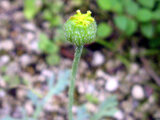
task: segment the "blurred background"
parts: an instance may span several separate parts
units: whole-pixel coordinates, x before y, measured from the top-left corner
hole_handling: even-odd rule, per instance
[[[76,81],[75,100],[73,110],[75,116],[75,120],[156,120],[160,119],[160,42],[160,0],[0,0],[0,120],[67,120],[68,86],[70,73],[75,47],[65,40],[63,30],[63,25],[65,21],[79,9],[84,13],[88,10],[92,10],[92,16],[97,20],[97,35],[95,43],[85,46],[80,63]]]

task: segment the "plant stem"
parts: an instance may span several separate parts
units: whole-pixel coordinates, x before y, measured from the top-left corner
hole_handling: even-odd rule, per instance
[[[75,51],[74,60],[72,66],[72,71],[70,83],[69,92],[69,98],[68,113],[68,120],[73,120],[72,108],[74,100],[74,91],[75,85],[76,75],[78,67],[79,61],[82,53],[83,47],[84,46],[77,46]]]

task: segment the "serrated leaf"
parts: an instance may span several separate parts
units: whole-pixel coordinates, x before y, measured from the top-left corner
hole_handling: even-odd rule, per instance
[[[54,72],[51,77],[47,79],[48,88],[51,89],[52,88],[55,81],[55,77]]]
[[[118,103],[115,96],[112,96],[108,98],[103,102],[101,104],[99,107],[99,110],[102,110],[109,109],[109,108],[117,106]]]
[[[103,22],[99,24],[97,30],[97,36],[101,38],[104,38],[109,36],[110,34],[111,36],[112,30],[111,26],[106,23]]]
[[[27,97],[31,100],[34,105],[36,105],[39,100],[38,96],[35,94],[30,90],[28,90],[27,93]]]
[[[111,96],[113,97],[110,97],[102,103],[99,107],[99,109],[97,113],[95,114],[94,115],[91,119],[92,120],[98,120],[102,119],[102,118],[107,116],[110,117],[111,117],[116,113],[117,109],[116,107],[118,103],[115,96]]]
[[[88,120],[89,119],[89,115],[85,107],[86,106],[82,106],[78,108],[77,117],[77,119],[75,120]]]
[[[54,94],[58,94],[62,92],[68,85],[69,84],[70,70],[65,70],[67,71],[60,71],[60,74],[59,72],[57,83],[54,88]]]

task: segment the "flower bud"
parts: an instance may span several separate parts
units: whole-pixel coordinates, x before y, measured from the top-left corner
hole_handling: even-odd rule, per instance
[[[95,37],[96,35],[97,27],[95,19],[91,16],[91,11],[87,11],[87,13],[85,14],[83,14],[79,11],[81,10],[77,10],[77,14],[74,15],[70,17],[67,21],[64,26],[65,35],[66,39],[77,46],[82,46],[80,45],[88,44],[94,42]]]

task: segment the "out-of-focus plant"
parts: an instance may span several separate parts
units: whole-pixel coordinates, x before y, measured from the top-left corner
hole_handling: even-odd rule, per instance
[[[41,5],[38,3],[41,3],[41,0],[24,0],[24,14],[26,18],[30,20],[33,19],[40,10],[41,9]]]
[[[156,59],[160,60],[160,54],[157,52],[153,52],[159,50],[160,46],[160,40],[159,36],[160,32],[160,1],[158,0],[96,0],[99,9],[97,9],[97,17],[98,17],[102,18],[98,25],[97,36],[97,42],[103,45],[107,48],[116,53],[115,55],[117,56],[121,55],[122,56],[117,58],[121,58],[122,62],[130,61],[129,53],[130,49],[130,45],[134,43],[136,46],[145,48],[145,54],[142,56],[141,51],[136,55],[141,57],[145,56],[157,56]],[[125,51],[123,51],[124,47],[125,45]],[[109,41],[105,40],[109,38]],[[155,60],[154,58],[153,61]]]
[[[42,19],[47,20],[50,24],[52,26],[61,26],[62,24],[62,19],[61,12],[63,7],[63,3],[62,0],[24,0],[24,14],[26,18],[30,20],[35,18],[37,14],[42,14]]]
[[[17,75],[3,75],[2,77],[7,84],[9,88],[13,88],[19,86],[20,84],[27,85],[30,83],[26,80],[21,78]]]
[[[77,116],[76,120],[101,120],[102,118],[109,117],[113,117],[115,113],[116,113],[118,109],[117,108],[117,104],[118,104],[117,100],[115,96],[110,96],[112,97],[109,97],[104,101],[100,104],[97,112],[93,114],[89,113],[86,108],[85,105],[84,105],[80,107],[79,108],[77,112]]]
[[[49,65],[55,65],[59,63],[60,59],[58,52],[59,52],[59,48],[55,43],[50,40],[49,39],[45,34],[41,33],[39,39],[40,37],[39,42],[38,46],[39,44],[39,49],[43,52],[47,54],[46,61]]]
[[[57,53],[58,53],[59,49],[58,47],[62,42],[62,41],[64,42],[63,24],[62,13],[64,2],[63,4],[62,0],[24,0],[24,13],[25,17],[29,20],[35,19],[35,20],[39,20],[39,17],[42,21],[46,21],[48,22],[50,27],[54,28],[53,34],[54,34],[53,40],[52,41],[45,35],[40,34],[40,38],[39,45],[40,50],[47,54],[46,60],[49,65],[59,64],[58,63],[60,59],[60,58]],[[37,19],[36,18],[37,16]]]
[[[151,39],[155,37],[157,33],[155,29],[155,27],[159,24],[160,20],[160,5],[159,1],[155,0],[148,0],[150,1],[140,0],[137,1],[133,0],[97,0],[97,3],[100,9],[105,12],[111,12],[113,15],[114,23],[116,26],[121,32],[123,34],[127,36],[134,36],[135,31],[136,32],[139,32],[145,37],[149,39],[149,38]],[[138,28],[141,28],[141,31],[138,31]],[[147,27],[148,29],[145,28]],[[110,17],[112,17],[111,15]]]
[[[56,78],[54,74],[49,78],[47,79],[48,91],[46,95],[44,96],[43,96],[35,91],[34,89],[29,89],[27,93],[27,96],[32,102],[35,106],[35,112],[34,112],[32,117],[27,116],[26,112],[24,108],[21,109],[22,115],[23,115],[22,118],[17,119],[10,116],[3,117],[1,120],[38,120],[38,118],[40,114],[43,110],[44,105],[51,99],[53,95],[57,95],[61,93],[65,90],[69,83],[70,70],[62,70],[64,71],[60,71],[58,74],[57,83],[55,78]]]

